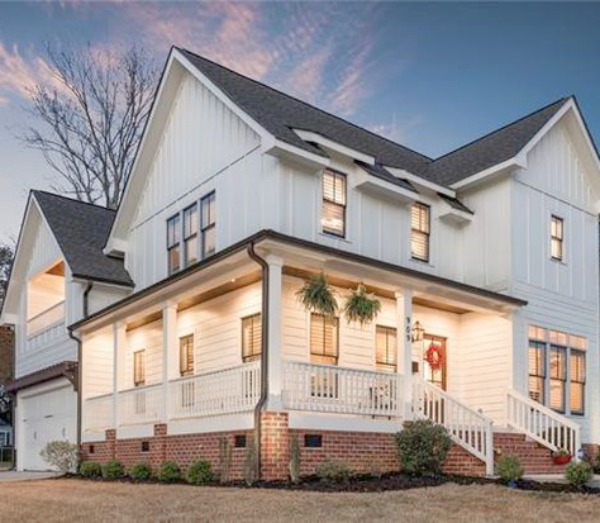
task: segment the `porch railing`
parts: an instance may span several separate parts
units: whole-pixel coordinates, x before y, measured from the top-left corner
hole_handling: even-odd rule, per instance
[[[27,335],[29,339],[61,323],[64,323],[65,315],[65,302],[64,300],[60,302],[33,317],[27,321]]]
[[[157,422],[163,419],[164,403],[163,384],[150,385],[152,386],[139,387],[125,391],[118,393],[119,425],[127,425],[149,423]]]
[[[314,411],[344,414],[398,417],[403,416],[403,408],[401,375],[395,374],[353,369],[332,366],[311,364],[299,362],[285,361],[284,366],[284,385],[282,394],[284,407],[294,410]]]
[[[535,401],[515,391],[510,390],[507,397],[507,419],[508,425],[548,448],[554,451],[561,449],[568,450],[572,456],[577,457],[577,452],[581,446],[581,434],[580,425],[564,416],[559,414]]]
[[[113,417],[114,405],[114,396],[112,393],[87,399],[85,403],[85,414],[84,431],[91,432],[98,432],[113,428],[114,421]]]
[[[416,418],[425,418],[445,427],[454,442],[485,463],[487,475],[493,475],[494,463],[492,420],[481,413],[465,405],[438,387],[427,382],[413,375],[413,413]]]
[[[261,377],[260,360],[239,366],[180,379],[170,382],[170,418],[186,418],[235,413],[252,410],[256,405],[260,397]]]

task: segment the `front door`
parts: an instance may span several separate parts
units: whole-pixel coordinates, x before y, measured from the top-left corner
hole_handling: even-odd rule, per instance
[[[443,390],[447,390],[447,361],[446,338],[429,334],[423,334],[423,376],[425,380],[439,387]]]

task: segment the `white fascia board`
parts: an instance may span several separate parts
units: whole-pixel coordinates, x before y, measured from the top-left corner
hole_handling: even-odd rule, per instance
[[[294,158],[302,163],[304,163],[322,168],[327,167],[331,164],[331,160],[329,158],[316,154],[310,152],[277,139],[273,139],[266,142],[260,151],[265,154],[270,154],[274,156],[286,156]]]
[[[451,185],[452,189],[459,190],[480,182],[494,175],[512,167],[526,168],[526,159],[520,154],[499,164],[493,166],[480,172],[470,176]]]
[[[17,324],[19,320],[19,316],[18,314],[6,313],[2,313],[2,315],[0,315],[0,326],[9,325],[15,325]]]
[[[412,184],[419,187],[454,198],[456,197],[455,191],[447,187],[439,185],[433,182],[431,182],[402,169],[386,166],[384,166],[386,170],[390,171],[394,176],[408,180]]]
[[[112,256],[125,253],[127,249],[127,243],[125,240],[115,237],[110,237],[106,245],[103,250],[103,253],[108,256]]]
[[[448,222],[455,223],[461,225],[472,221],[473,215],[467,212],[456,209],[446,202],[440,199],[442,204],[442,208],[439,214],[439,218]]]
[[[418,194],[414,192],[369,174],[362,170],[360,170],[356,176],[356,187],[362,190],[368,191],[387,198],[391,198],[399,201],[403,203],[410,203],[415,202],[418,198]]]
[[[318,133],[299,129],[292,129],[302,140],[309,142],[314,142],[342,155],[360,161],[369,165],[374,165],[376,161],[374,157],[351,148],[325,137]]]

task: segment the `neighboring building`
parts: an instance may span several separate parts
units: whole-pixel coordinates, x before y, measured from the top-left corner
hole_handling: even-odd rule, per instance
[[[13,446],[14,443],[13,438],[13,430],[11,425],[4,420],[0,419],[0,449]],[[4,456],[0,456],[0,462],[4,460],[1,459]]]
[[[13,328],[8,325],[0,325],[0,385],[4,385],[12,378],[13,372],[14,335]]]
[[[302,473],[310,473],[324,459],[342,459],[359,471],[397,467],[393,436],[407,419],[426,417],[449,428],[456,445],[446,466],[449,472],[492,473],[494,451],[527,452],[527,472],[551,472],[550,449],[600,443],[598,229],[600,162],[574,98],[565,98],[435,161],[182,49],[171,52],[125,195],[112,224],[81,257],[82,267],[119,267],[117,286],[97,289],[106,307],[91,307],[81,316],[85,281],[65,258],[66,281],[75,284],[71,329],[81,340],[81,440],[85,460],[135,462],[174,460],[185,466],[201,456],[218,465],[220,440],[225,437],[234,446],[232,474],[240,476],[248,445],[258,438],[260,473],[269,480],[288,476],[290,439],[300,440]],[[324,271],[341,300],[362,281],[383,307],[375,322],[363,326],[305,311],[295,296],[307,278]],[[42,265],[28,271],[25,260],[40,242],[31,240],[18,249],[16,267],[22,267],[9,288],[8,310],[22,331],[26,328],[24,299]],[[17,370],[29,361],[17,349]],[[88,235],[95,232],[94,221],[85,219]],[[26,236],[31,219],[26,215],[22,237]],[[96,207],[81,206],[81,218]]]

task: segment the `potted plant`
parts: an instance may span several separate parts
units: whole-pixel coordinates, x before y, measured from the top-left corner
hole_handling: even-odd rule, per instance
[[[562,448],[552,453],[553,462],[557,465],[564,465],[570,462],[572,458],[571,454],[565,449]]]
[[[353,292],[349,296],[344,306],[344,313],[348,323],[353,322],[359,322],[361,326],[374,320],[381,308],[381,304],[379,300],[375,298],[373,294],[368,294],[364,285],[361,282]]]
[[[308,311],[320,313],[330,318],[334,317],[338,309],[338,305],[334,292],[330,286],[327,278],[323,272],[310,278],[297,293],[298,299]]]

